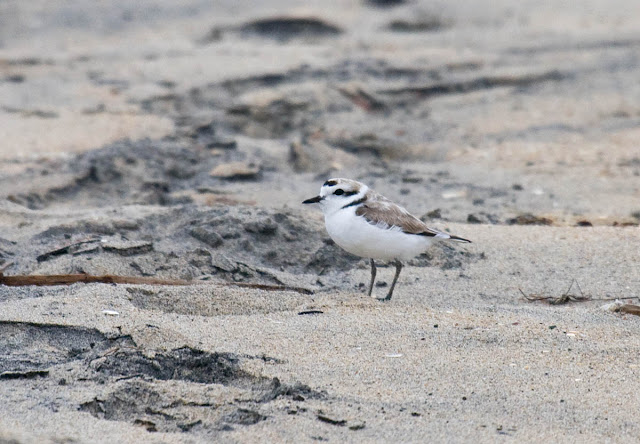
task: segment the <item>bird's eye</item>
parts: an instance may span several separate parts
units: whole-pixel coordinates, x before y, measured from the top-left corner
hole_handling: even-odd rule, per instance
[[[344,190],[342,189],[338,189],[332,194],[338,195],[342,195],[344,194]]]

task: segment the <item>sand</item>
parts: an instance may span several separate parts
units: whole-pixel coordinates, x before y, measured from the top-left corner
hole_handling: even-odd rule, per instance
[[[637,425],[640,317],[615,310],[622,304],[639,304],[640,149],[639,12],[632,1],[587,1],[580,9],[555,2],[417,2],[335,1],[303,5],[286,2],[191,2],[114,2],[97,7],[81,2],[4,2],[0,7],[0,262],[6,276],[78,273],[189,280],[192,285],[82,284],[51,287],[0,287],[0,442],[471,442],[637,442]],[[329,177],[351,177],[365,182],[434,226],[473,240],[470,245],[439,245],[406,264],[392,300],[384,303],[364,295],[369,276],[368,262],[343,252],[328,239],[319,210],[301,205]],[[386,294],[394,268],[380,267],[375,294]],[[566,293],[572,297],[564,304],[550,303]]]

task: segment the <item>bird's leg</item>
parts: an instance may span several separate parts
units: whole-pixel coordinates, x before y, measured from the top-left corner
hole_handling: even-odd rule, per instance
[[[393,292],[401,271],[403,267],[403,264],[398,260],[395,261],[396,270],[394,278],[392,282],[392,284],[387,295],[384,299],[381,300],[385,301],[389,301],[391,299]]]
[[[371,279],[368,291],[368,296],[372,296],[372,291],[376,275],[376,268],[375,264],[374,259],[370,259],[371,267]]]

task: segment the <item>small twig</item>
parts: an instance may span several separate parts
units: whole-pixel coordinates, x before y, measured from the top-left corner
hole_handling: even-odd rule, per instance
[[[547,301],[552,305],[561,305],[570,302],[602,301],[609,301],[635,299],[639,296],[620,297],[612,298],[594,298],[589,295],[585,295],[580,286],[578,281],[574,278],[566,292],[559,297],[555,298],[551,296],[545,296],[533,294],[528,295],[524,293],[522,289],[518,288],[519,291],[525,299],[531,302],[538,301]],[[573,286],[574,282],[575,283],[580,292],[580,296],[570,295],[569,292]]]
[[[573,286],[573,285],[576,281],[574,277],[571,282],[568,289],[567,290],[562,296],[568,295],[570,291]]]
[[[580,286],[578,281],[574,278],[574,280],[577,286],[580,291],[582,297],[584,297],[584,294]]]
[[[630,296],[629,297],[625,297],[605,298],[594,298],[588,299],[591,301],[610,301],[621,300],[636,299],[640,297],[636,296]]]
[[[120,381],[132,379],[140,377],[144,377],[144,374],[142,373],[135,373],[137,374],[128,375],[117,378],[116,381]]]
[[[77,283],[95,283],[118,284],[137,284],[160,285],[193,285],[191,281],[172,279],[171,280],[148,277],[142,277],[111,275],[64,274],[62,275],[25,275],[5,276],[0,273],[0,285],[13,286],[46,286],[69,285]]]
[[[546,297],[530,294],[532,295],[526,295],[521,288],[518,288],[519,291],[526,300],[530,301],[534,301],[550,299],[550,297]]]
[[[555,298],[551,296],[531,295],[526,295],[519,287],[519,290],[523,297],[529,301],[539,301],[543,300],[547,301],[552,305],[561,305],[565,304],[569,302],[583,302],[587,301],[592,300],[591,296],[584,294],[575,277],[571,282],[566,292],[559,297]],[[574,284],[574,282],[580,291],[580,296],[573,295],[569,294],[570,291]]]
[[[242,283],[239,282],[235,283],[223,283],[223,285],[228,286],[234,286],[244,288],[248,288],[259,289],[269,291],[291,291],[303,294],[313,294],[314,292],[309,289],[301,287],[295,287],[284,285],[256,284],[258,283]]]
[[[149,277],[121,276],[117,275],[99,275],[75,274],[53,275],[23,275],[5,276],[0,269],[0,285],[11,286],[47,286],[70,285],[77,283],[133,284],[140,285],[160,285],[175,286],[208,285],[214,284],[219,285],[259,289],[269,291],[292,291],[303,294],[313,294],[312,290],[306,288],[283,285],[274,285],[250,283],[239,283],[219,282],[211,283],[204,281],[192,281],[177,279],[164,279]]]

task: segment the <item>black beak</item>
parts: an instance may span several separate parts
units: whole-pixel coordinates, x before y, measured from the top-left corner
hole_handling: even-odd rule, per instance
[[[323,200],[324,199],[320,196],[317,196],[306,200],[301,203],[305,204],[310,204],[317,203]]]

